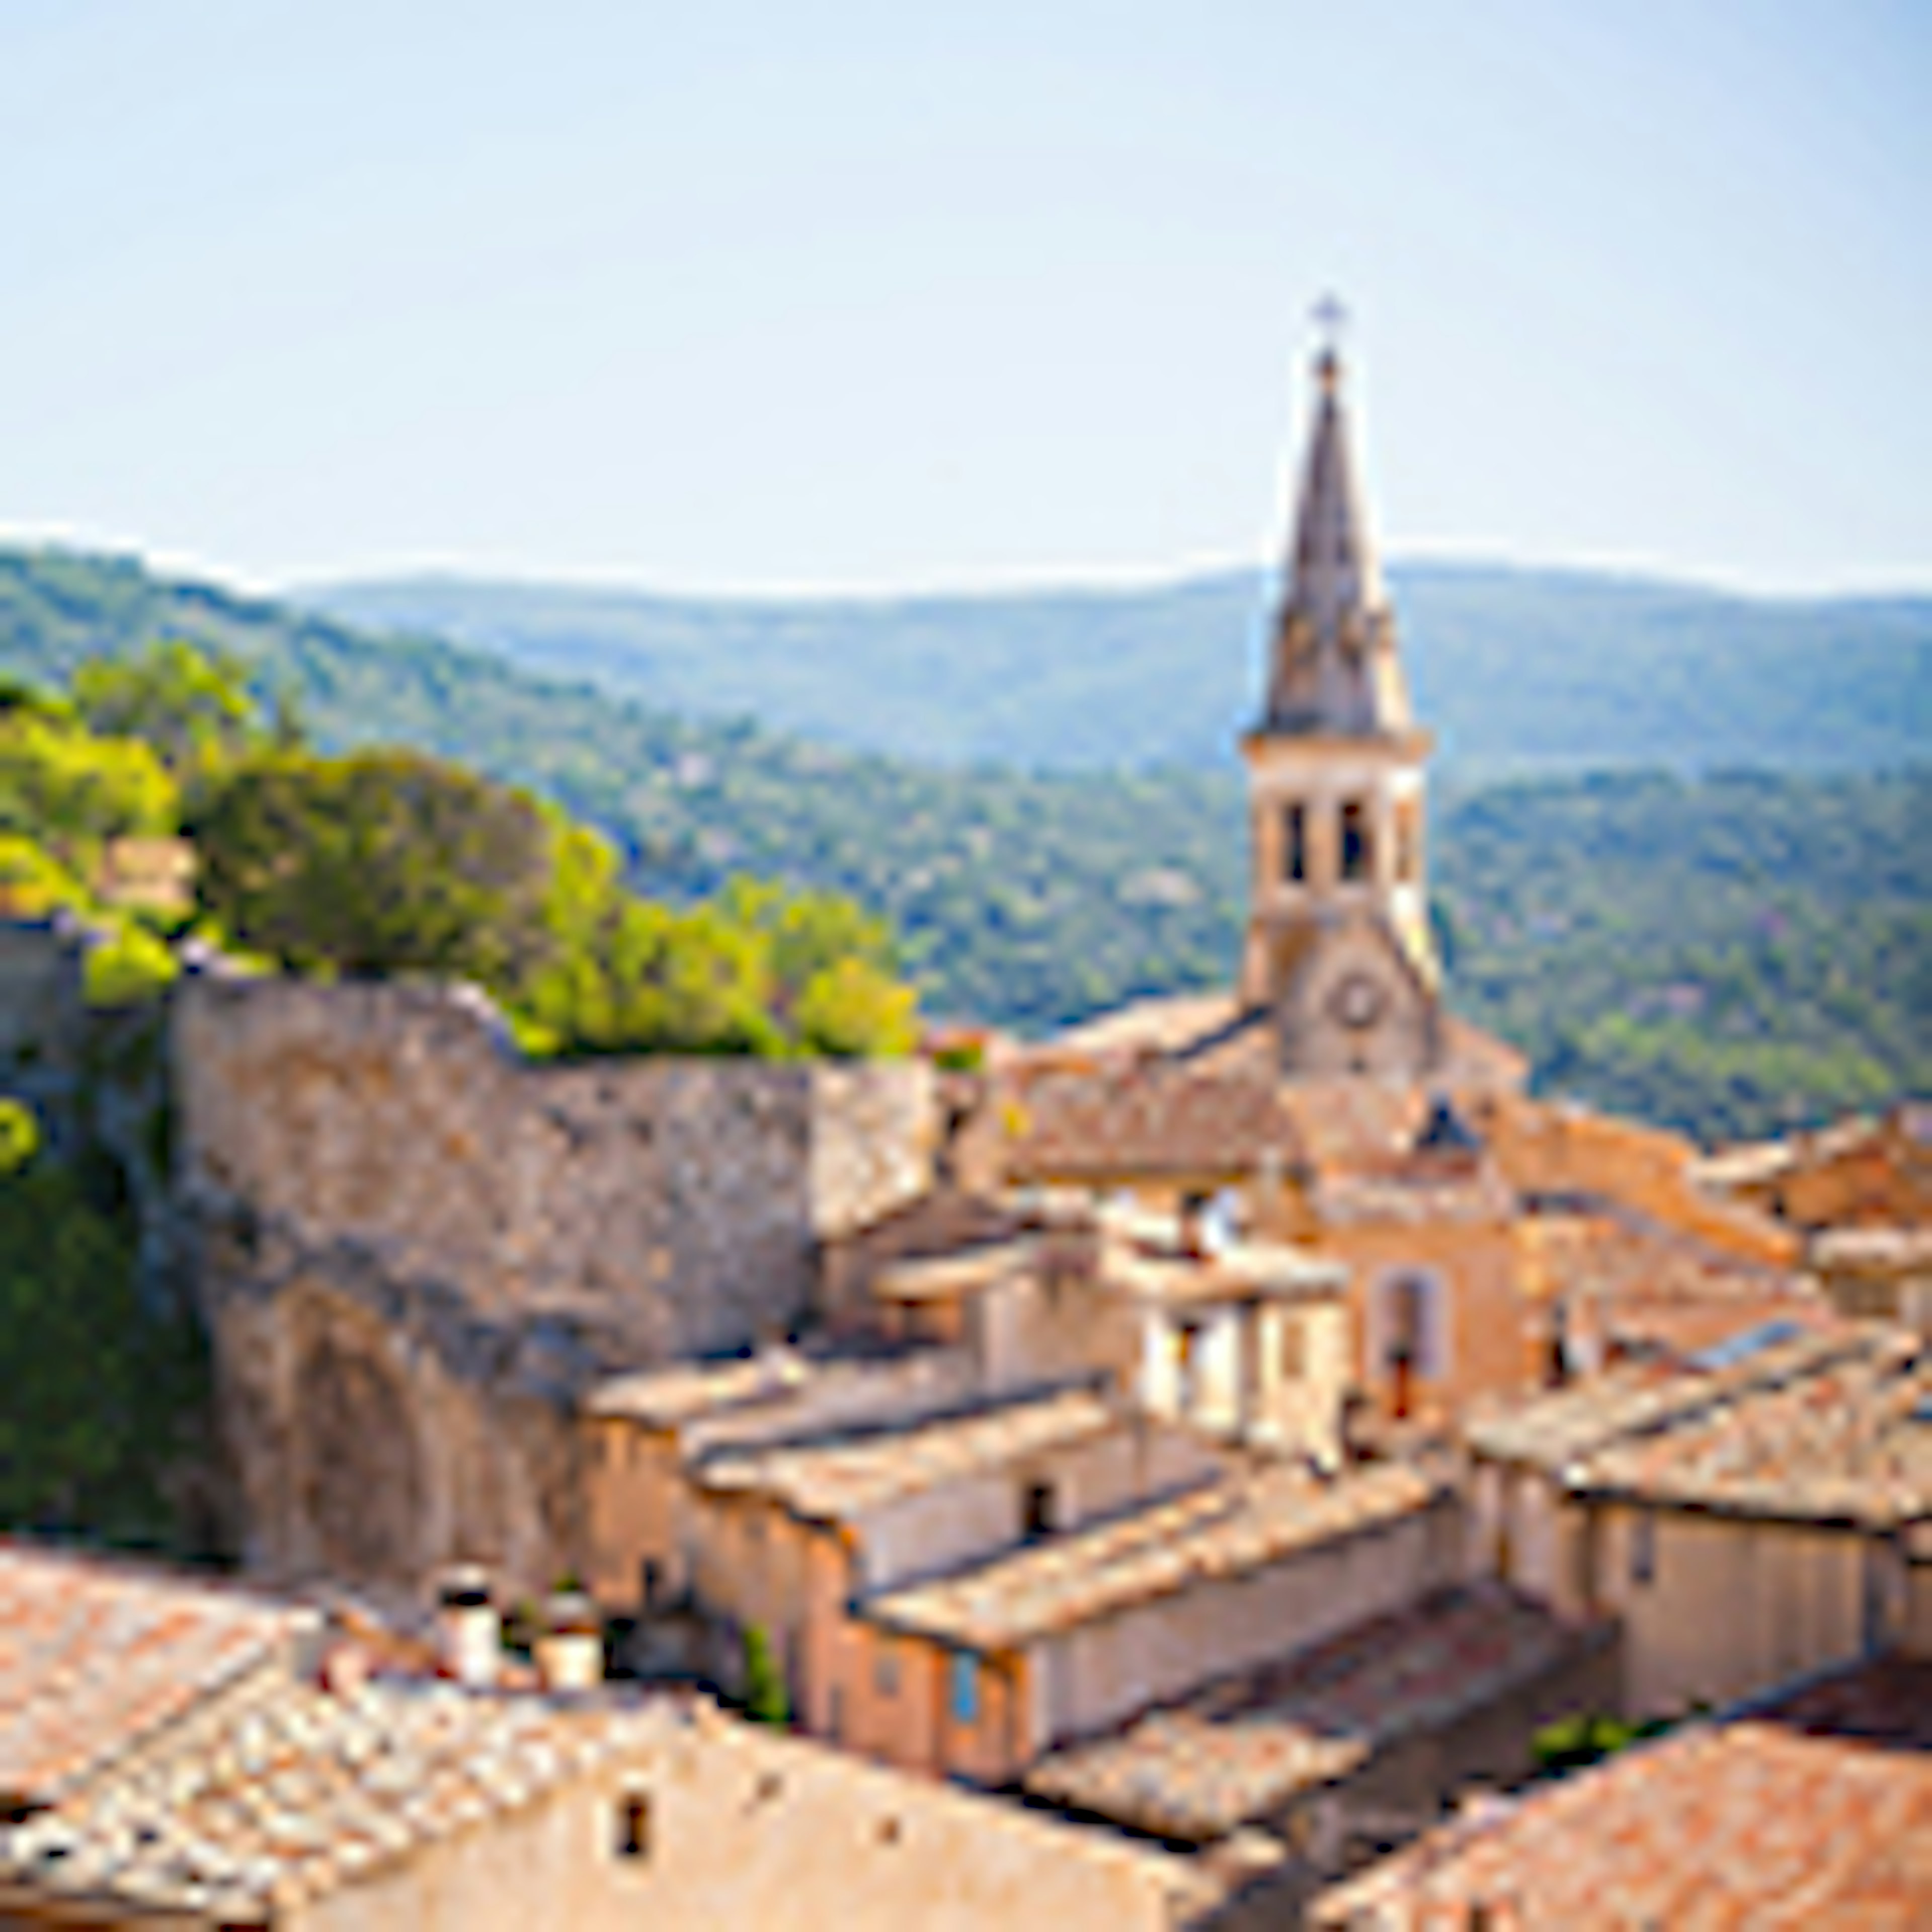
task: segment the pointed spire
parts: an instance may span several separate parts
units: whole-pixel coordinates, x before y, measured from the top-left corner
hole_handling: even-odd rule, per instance
[[[1354,481],[1341,392],[1342,368],[1334,336],[1341,311],[1330,302],[1316,310],[1325,338],[1315,359],[1316,409],[1288,564],[1288,582],[1276,626],[1264,728],[1284,733],[1361,736],[1406,730],[1413,722],[1374,547]]]

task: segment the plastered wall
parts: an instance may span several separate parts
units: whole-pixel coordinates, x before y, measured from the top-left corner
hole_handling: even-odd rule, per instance
[[[526,1932],[537,1926],[569,1926],[574,1932],[618,1932],[643,1925],[764,1928],[764,1932],[958,1928],[1106,1927],[1130,1932],[1182,1923],[1202,1898],[1201,1883],[1173,1858],[1040,1820],[1017,1808],[891,1773],[814,1746],[717,1719],[679,1726],[656,1750],[571,1785],[541,1804],[452,1838],[288,1916],[289,1932]],[[620,1856],[621,1808],[632,1801],[643,1805],[649,1846],[640,1856]]]

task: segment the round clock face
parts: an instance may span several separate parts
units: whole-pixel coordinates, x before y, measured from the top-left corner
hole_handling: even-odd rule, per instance
[[[1337,982],[1325,1002],[1330,1015],[1339,1024],[1354,1030],[1364,1030],[1373,1026],[1382,1016],[1387,1006],[1387,994],[1376,980],[1366,974],[1358,971],[1346,974]]]

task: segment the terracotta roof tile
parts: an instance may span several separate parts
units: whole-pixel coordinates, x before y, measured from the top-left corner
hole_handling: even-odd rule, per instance
[[[317,1613],[272,1603],[236,1588],[22,1544],[0,1543],[0,1792],[18,1801],[43,1802],[255,1670],[290,1659],[301,1637],[320,1628]]]
[[[1018,1648],[1040,1637],[1154,1600],[1202,1580],[1247,1574],[1334,1538],[1388,1526],[1427,1508],[1440,1492],[1416,1470],[1390,1464],[1325,1483],[1283,1467],[1213,1483],[1093,1527],[1049,1540],[945,1578],[884,1593],[862,1605],[862,1613],[888,1627],[988,1652]]]
[[[1012,1123],[1006,1161],[1009,1174],[1019,1180],[1109,1180],[1144,1174],[1234,1178],[1272,1162],[1284,1170],[1299,1162],[1300,1138],[1273,1080],[1250,1075],[1207,1073],[1158,1062],[1088,1070],[1040,1069],[1017,1079],[1004,1102]]]
[[[1932,1352],[1899,1334],[1858,1354],[1825,1358],[1810,1370],[1675,1418],[1664,1425],[1604,1445],[1570,1474],[1572,1488],[1640,1495],[1651,1499],[1751,1514],[1896,1526],[1932,1513]]]
[[[1910,1744],[1932,1731],[1932,1664],[1890,1661],[1860,1669],[1745,1720],[1693,1726],[1510,1802],[1486,1804],[1321,1897],[1310,1920],[1320,1928],[1466,1927],[1480,1906],[1490,1925],[1568,1928],[1841,1926],[1910,1932],[1932,1924],[1932,1756]],[[1893,1714],[1879,1736],[1858,1727],[1855,1713],[1881,1708]],[[1841,1726],[1832,1715],[1834,1698],[1855,1718]]]
[[[620,1751],[640,1748],[683,1714],[668,1704],[566,1708],[538,1696],[481,1696],[448,1684],[382,1680],[345,1696],[292,1681],[257,1704],[126,1771],[98,1779],[56,1808],[0,1833],[0,1875],[48,1894],[104,1895],[137,1906],[188,1910],[250,1922],[319,1896],[423,1844],[524,1808],[543,1793]]]
[[[712,1494],[748,1493],[770,1497],[809,1522],[844,1522],[897,1499],[1036,1454],[1133,1426],[1090,1388],[1081,1386],[982,1403],[969,1410],[830,1435],[818,1441],[782,1442],[764,1449],[720,1450],[700,1462],[695,1475],[700,1488]]]
[[[1541,1468],[1574,1490],[1640,1496],[1659,1502],[1765,1516],[1898,1526],[1932,1513],[1932,1349],[1903,1329],[1864,1327],[1777,1341],[1706,1372],[1615,1371],[1567,1390],[1473,1417],[1466,1426],[1468,1443],[1480,1455]]]
[[[1051,1754],[1026,1778],[1034,1795],[1164,1837],[1207,1841],[1277,1810],[1300,1791],[1347,1776],[1379,1749],[1400,1738],[1439,1728],[1515,1686],[1532,1680],[1601,1633],[1578,1631],[1499,1584],[1484,1583],[1443,1592],[1419,1604],[1367,1621],[1328,1641],[1263,1667],[1221,1679],[1178,1703],[1140,1718],[1116,1734]]]

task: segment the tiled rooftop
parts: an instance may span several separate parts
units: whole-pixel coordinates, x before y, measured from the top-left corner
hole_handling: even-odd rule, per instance
[[[1021,1180],[1108,1179],[1142,1174],[1234,1177],[1272,1163],[1285,1170],[1298,1162],[1300,1150],[1294,1124],[1280,1102],[1276,1081],[1258,1074],[1209,1072],[1157,1062],[1090,1070],[1041,1069],[1019,1080],[1006,1103],[1016,1125],[1006,1155],[1009,1173]]]
[[[1932,1512],[1932,1356],[1901,1336],[1894,1346],[1826,1364],[1814,1372],[1684,1418],[1666,1429],[1618,1442],[1588,1459],[1580,1474],[1580,1486],[1753,1514],[1894,1526]]]
[[[1811,1252],[1821,1268],[1855,1269],[1862,1267],[1882,1268],[1932,1268],[1932,1227],[1880,1223],[1826,1231],[1815,1238]]]
[[[20,1544],[0,1543],[0,1802],[44,1802],[255,1669],[291,1657],[302,1635],[320,1627],[316,1614],[272,1603],[236,1588]]]
[[[712,1492],[756,1493],[772,1498],[808,1522],[843,1522],[897,1499],[1052,1448],[1063,1448],[1127,1425],[1098,1394],[1083,1386],[1006,1400],[911,1424],[884,1425],[813,1442],[782,1443],[764,1450],[719,1451],[700,1462],[696,1478],[701,1488]]]
[[[1758,1387],[1772,1387],[1835,1360],[1858,1357],[1870,1346],[1870,1337],[1862,1334],[1835,1333],[1795,1339],[1716,1372],[1662,1373],[1636,1369],[1616,1370],[1553,1393],[1492,1404],[1473,1412],[1466,1430],[1469,1442],[1480,1452],[1499,1460],[1526,1463],[1559,1474],[1578,1459],[1627,1436],[1664,1425],[1681,1415],[1734,1400]]]
[[[1212,1484],[1095,1526],[1030,1546],[951,1576],[884,1593],[866,1604],[863,1613],[884,1625],[988,1652],[1016,1648],[1044,1636],[1180,1591],[1200,1580],[1242,1576],[1339,1536],[1381,1528],[1420,1511],[1438,1491],[1414,1470],[1391,1464],[1325,1483],[1282,1467]]]
[[[580,1406],[587,1416],[630,1420],[648,1427],[673,1428],[710,1413],[790,1392],[805,1385],[812,1377],[812,1364],[793,1351],[781,1350],[721,1361],[685,1363],[614,1377],[590,1390]]]
[[[1130,1003],[1060,1032],[1046,1042],[1046,1052],[1102,1054],[1178,1052],[1228,1026],[1238,1016],[1238,1004],[1231,992],[1149,998]]]
[[[946,1254],[918,1256],[892,1263],[880,1269],[873,1281],[873,1293],[881,1300],[900,1302],[943,1300],[976,1292],[997,1282],[1029,1270],[1039,1264],[1040,1244],[1037,1236],[1022,1236],[1014,1239],[966,1246]]]
[[[56,1809],[0,1834],[0,1874],[49,1894],[112,1898],[136,1906],[184,1910],[250,1923],[321,1894],[433,1840],[521,1809],[540,1793],[620,1750],[640,1747],[682,1714],[670,1706],[563,1709],[536,1696],[481,1696],[447,1684],[379,1680],[346,1695],[296,1683],[126,1773],[104,1777]]]
[[[1892,1709],[1889,1738],[1878,1742],[1854,1719],[1841,1728],[1829,1714],[1830,1686],[1744,1721],[1693,1726],[1508,1803],[1496,1802],[1431,1834],[1395,1856],[1323,1895],[1310,1918],[1315,1925],[1364,1932],[1484,1924],[1501,1932],[1530,1928],[1799,1928],[1856,1927],[1862,1932],[1916,1932],[1932,1923],[1932,1756],[1891,1740],[1932,1732],[1932,1666],[1892,1664],[1862,1694],[1854,1672],[1837,1693],[1846,1704]]]
[[[1436,1226],[1445,1222],[1471,1224],[1504,1222],[1515,1216],[1517,1197],[1495,1168],[1485,1163],[1464,1172],[1420,1157],[1379,1172],[1342,1172],[1324,1180],[1316,1198],[1322,1221],[1336,1226]]]
[[[1543,1467],[1574,1490],[1639,1495],[1664,1502],[1774,1517],[1895,1525],[1932,1511],[1932,1350],[1903,1329],[1870,1328],[1805,1336],[1766,1347],[1710,1371],[1654,1375],[1625,1370],[1470,1422],[1467,1436],[1478,1453]]]
[[[1490,1582],[1446,1592],[1420,1604],[1366,1622],[1324,1642],[1267,1666],[1220,1681],[1176,1705],[1143,1716],[1118,1733],[1051,1754],[1028,1774],[1027,1788],[1040,1797],[1167,1838],[1207,1841],[1276,1812],[1301,1791],[1344,1778],[1396,1738],[1438,1730],[1510,1688],[1531,1682],[1590,1640],[1502,1586]]]

